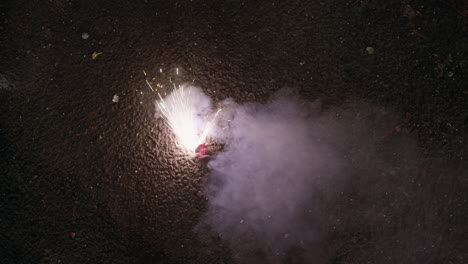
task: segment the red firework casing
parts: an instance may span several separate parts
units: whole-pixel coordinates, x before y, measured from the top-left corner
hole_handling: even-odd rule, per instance
[[[208,147],[204,144],[200,144],[195,150],[195,152],[199,158],[202,158],[208,155],[209,154]]]

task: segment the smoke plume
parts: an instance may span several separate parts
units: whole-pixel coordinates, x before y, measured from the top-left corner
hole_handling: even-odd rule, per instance
[[[327,257],[323,247],[324,237],[328,234],[324,230],[330,227],[331,212],[330,205],[343,190],[350,178],[361,168],[369,169],[378,159],[372,160],[375,146],[391,134],[394,120],[389,113],[382,108],[352,105],[338,109],[325,110],[319,102],[312,103],[300,100],[294,92],[284,90],[277,93],[267,104],[251,103],[239,105],[231,101],[225,101],[219,127],[211,135],[225,144],[224,150],[213,157],[208,164],[211,171],[205,184],[205,194],[208,199],[208,209],[201,223],[197,228],[200,234],[209,233],[227,242],[232,251],[234,257],[238,263],[313,263],[322,263]]]

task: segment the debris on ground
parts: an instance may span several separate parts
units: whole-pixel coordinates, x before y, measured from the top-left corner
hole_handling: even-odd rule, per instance
[[[408,22],[407,26],[409,29],[409,34],[412,35],[416,36],[425,40],[429,40],[431,38],[430,37],[426,35],[419,32],[419,28],[415,25],[414,19],[418,16],[422,16],[422,12],[419,10],[415,11],[410,5],[405,5],[402,9],[402,16],[408,18]]]
[[[96,53],[98,52],[93,52],[92,57],[93,60],[97,58],[96,57],[102,54],[102,52]]]
[[[13,89],[13,85],[8,79],[6,75],[0,74],[0,90],[11,90]]]
[[[459,68],[459,64],[456,63],[455,64],[451,54],[448,54],[445,59],[442,59],[442,56],[437,53],[434,53],[433,55],[435,67],[434,65],[434,73],[436,77],[440,78],[446,76],[450,78],[454,77],[456,68]]]
[[[375,49],[372,47],[367,47],[366,50],[369,55],[371,55],[375,53]]]
[[[89,34],[85,32],[84,34],[83,32],[81,36],[83,40],[84,38],[85,40],[89,38]]]
[[[119,102],[119,97],[116,93],[113,97],[112,102],[117,103]]]

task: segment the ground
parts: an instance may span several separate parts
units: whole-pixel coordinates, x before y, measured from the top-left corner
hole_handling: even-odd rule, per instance
[[[341,221],[337,229],[331,230],[320,246],[326,253],[325,263],[466,263],[466,253],[466,157],[467,108],[466,65],[467,7],[460,1],[385,1],[381,0],[351,1],[203,1],[199,0],[133,1],[60,1],[11,0],[0,3],[0,257],[3,263],[234,263],[233,251],[220,237],[218,243],[208,243],[193,230],[206,210],[206,199],[202,191],[203,181],[209,172],[204,161],[186,159],[170,144],[172,136],[154,116],[156,95],[146,86],[145,77],[155,83],[192,82],[217,102],[230,97],[240,103],[251,101],[264,102],[274,92],[284,87],[296,89],[305,100],[321,100],[325,107],[338,107],[346,103],[358,101],[393,109],[399,116],[391,133],[408,135],[416,141],[419,165],[404,178],[370,182],[363,178],[356,179],[330,209],[331,215]],[[292,256],[286,263],[301,263]],[[368,217],[374,213],[388,218]],[[111,101],[116,93],[120,102]],[[402,189],[404,196],[393,192]]]

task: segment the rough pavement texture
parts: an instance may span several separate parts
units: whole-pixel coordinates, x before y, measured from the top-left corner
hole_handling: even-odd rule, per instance
[[[400,116],[393,133],[404,133],[416,139],[422,164],[415,174],[372,182],[359,176],[337,200],[329,213],[341,221],[338,229],[332,230],[320,246],[327,252],[325,263],[466,263],[466,142],[467,107],[466,68],[466,8],[461,1],[295,1],[174,1],[41,1],[11,0],[0,3],[0,255],[1,263],[233,263],[231,250],[220,237],[216,244],[208,243],[193,231],[207,207],[201,187],[208,170],[204,162],[186,158],[174,148],[172,136],[161,121],[154,118],[154,96],[145,84],[144,69],[154,84],[191,81],[217,102],[228,97],[240,101],[265,101],[276,89],[294,87],[307,100],[321,99],[325,106],[338,106],[349,101],[360,100],[394,109]],[[290,252],[289,263],[302,263],[296,257]],[[115,93],[121,98],[118,103],[111,102]],[[88,33],[90,38],[82,39],[82,33]],[[93,59],[93,52],[103,53]]]

